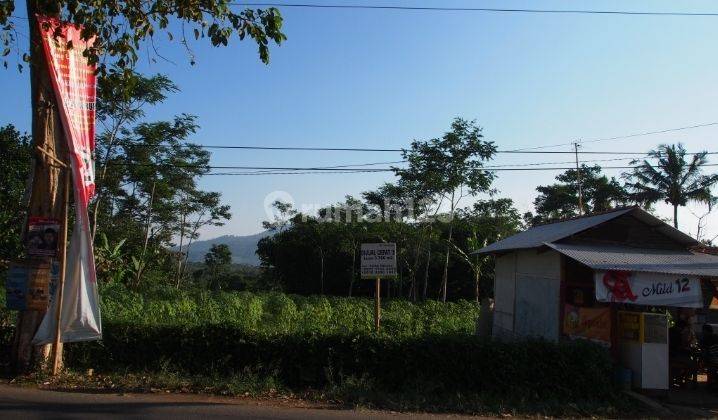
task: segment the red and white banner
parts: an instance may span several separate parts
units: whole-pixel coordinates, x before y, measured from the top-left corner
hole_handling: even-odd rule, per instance
[[[610,302],[654,306],[666,306],[699,308],[703,306],[701,283],[699,278],[681,275],[656,273],[617,271],[596,271],[595,280],[596,300],[602,302]]]
[[[94,38],[86,41],[81,38],[81,27],[61,22],[55,18],[37,16],[43,48],[59,109],[65,136],[68,143],[72,170],[76,217],[67,257],[67,268],[63,293],[63,304],[61,310],[61,341],[65,342],[101,339],[101,325],[97,291],[94,259],[88,213],[88,204],[95,191],[94,165],[93,156],[95,133],[96,80],[95,67],[89,64],[83,52],[94,44]],[[49,309],[33,341],[37,344],[49,343],[54,339],[56,299],[52,299]]]

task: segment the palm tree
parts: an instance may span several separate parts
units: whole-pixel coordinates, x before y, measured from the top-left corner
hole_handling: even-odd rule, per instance
[[[641,162],[636,160],[631,162],[631,165],[641,163],[630,172],[623,174],[629,182],[627,186],[634,201],[647,205],[653,204],[661,200],[672,205],[674,210],[673,219],[674,227],[678,228],[678,206],[684,206],[689,202],[697,202],[712,205],[715,200],[711,193],[711,188],[718,180],[718,174],[704,175],[702,167],[707,164],[707,151],[694,154],[687,161],[685,149],[681,143],[677,145],[661,145],[656,149],[649,152],[648,157]],[[648,159],[658,159],[657,164],[650,163]]]

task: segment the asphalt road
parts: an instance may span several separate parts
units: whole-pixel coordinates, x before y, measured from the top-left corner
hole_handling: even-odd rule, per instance
[[[282,405],[274,405],[270,402],[254,402],[238,399],[196,395],[175,394],[93,394],[49,391],[5,385],[0,385],[0,419],[95,419],[100,418],[187,419],[226,418],[261,419],[366,419],[442,419],[456,416],[405,414],[375,411],[291,407]]]

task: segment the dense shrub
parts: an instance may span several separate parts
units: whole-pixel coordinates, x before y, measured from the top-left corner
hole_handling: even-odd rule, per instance
[[[73,343],[66,346],[67,367],[81,370],[92,368],[101,373],[142,372],[175,373],[181,376],[201,375],[230,378],[247,374],[275,379],[284,386],[294,389],[329,389],[336,385],[357,382],[377,393],[403,393],[428,397],[481,395],[482,399],[526,402],[591,400],[596,401],[611,395],[611,361],[605,349],[585,342],[553,343],[542,341],[503,343],[484,340],[473,335],[478,309],[475,304],[466,301],[444,304],[433,301],[416,304],[403,301],[388,301],[383,306],[382,331],[377,335],[373,330],[373,303],[370,299],[354,298],[303,297],[276,293],[254,294],[245,292],[221,293],[182,291],[164,288],[140,293],[129,291],[120,286],[102,288],[103,340],[99,342]],[[0,356],[8,354],[12,327],[0,328]]]
[[[368,334],[373,332],[374,303],[371,299],[289,295],[275,292],[260,293],[240,292],[226,292],[214,293],[202,290],[189,291],[163,288],[140,292],[130,291],[118,284],[103,287],[101,291],[103,322],[137,324],[157,326],[197,326],[211,324],[231,325],[235,329],[248,334],[276,335],[281,334],[329,335]],[[382,332],[391,336],[413,337],[431,334],[472,334],[475,330],[475,324],[480,309],[472,302],[441,303],[434,301],[418,303],[396,300],[384,302],[382,313]]]
[[[421,337],[391,337],[384,335],[313,335],[291,334],[273,336],[248,334],[231,325],[177,326],[157,326],[116,323],[106,323],[103,342],[83,343],[68,346],[67,361],[69,366],[82,369],[91,367],[100,372],[169,370],[191,374],[212,374],[229,375],[244,372],[272,375],[290,387],[324,387],[345,377],[360,378],[373,384],[376,388],[394,391],[421,391],[428,394],[443,392],[475,393],[502,398],[517,398],[529,401],[538,401],[549,398],[569,399],[598,399],[611,394],[610,374],[611,363],[606,350],[591,344],[579,342],[558,344],[539,341],[516,343],[503,343],[488,341],[469,335],[432,335]]]

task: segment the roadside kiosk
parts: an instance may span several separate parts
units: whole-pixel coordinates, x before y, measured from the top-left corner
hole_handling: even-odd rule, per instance
[[[475,251],[496,256],[492,337],[507,341],[537,336],[552,341],[568,339],[587,339],[608,347],[616,362],[631,371],[632,385],[637,389],[668,390],[671,382],[672,344],[677,344],[669,330],[677,321],[698,333],[710,310],[710,303],[716,293],[714,282],[718,281],[718,256],[705,252],[696,240],[637,207],[630,207],[534,227]]]

